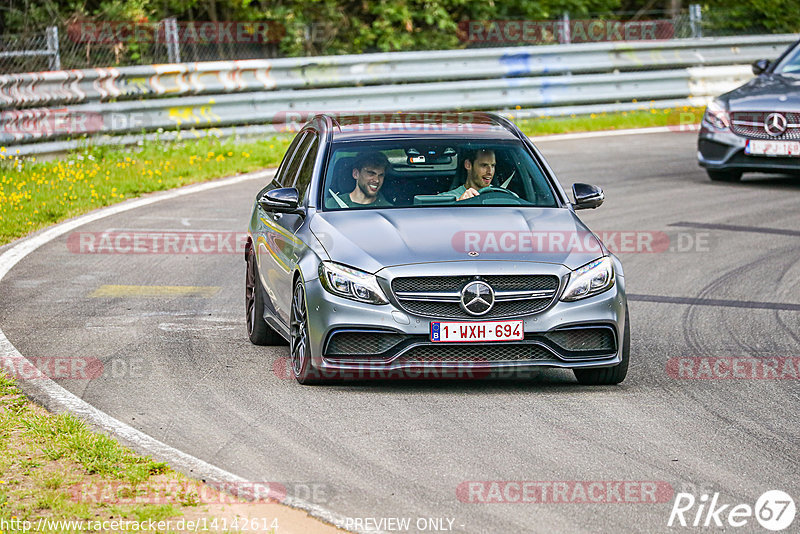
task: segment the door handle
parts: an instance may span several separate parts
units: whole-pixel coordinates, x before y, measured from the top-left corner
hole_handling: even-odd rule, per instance
[[[273,219],[276,221],[280,220],[282,218],[283,214],[281,213],[276,213],[273,215]]]

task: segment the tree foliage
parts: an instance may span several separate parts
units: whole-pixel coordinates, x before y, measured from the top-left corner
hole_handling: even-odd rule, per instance
[[[539,0],[535,1],[483,0],[5,0],[5,6],[0,6],[0,33],[9,34],[37,31],[55,23],[63,27],[75,20],[155,22],[171,16],[183,21],[272,21],[283,29],[272,54],[292,56],[413,50],[462,48],[467,45],[459,31],[459,24],[468,21],[521,20],[541,20],[558,18],[567,11],[572,18],[656,18],[652,12],[670,13],[682,7],[686,8],[691,0]],[[800,0],[701,0],[704,16],[716,31],[731,34],[750,32],[800,32]]]

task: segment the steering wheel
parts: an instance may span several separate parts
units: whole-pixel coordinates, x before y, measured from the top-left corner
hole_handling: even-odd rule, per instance
[[[503,188],[490,185],[481,189],[477,191],[480,194],[492,192],[499,192],[509,194],[518,199],[521,198],[517,194],[510,190]]]

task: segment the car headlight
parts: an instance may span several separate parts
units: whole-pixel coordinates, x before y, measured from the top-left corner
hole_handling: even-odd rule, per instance
[[[326,261],[320,264],[320,279],[324,288],[331,293],[338,296],[362,302],[377,304],[387,304],[388,300],[381,289],[374,275],[335,263]]]
[[[561,300],[566,301],[574,301],[585,298],[604,292],[613,286],[614,282],[614,273],[613,262],[610,257],[604,257],[591,262],[571,272],[568,282]]]
[[[707,107],[703,119],[703,121],[718,129],[728,129],[730,126],[730,118],[727,110],[725,104],[715,99]]]

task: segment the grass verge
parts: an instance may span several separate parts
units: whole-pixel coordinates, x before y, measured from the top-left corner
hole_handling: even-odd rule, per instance
[[[148,142],[136,148],[89,147],[53,161],[38,161],[35,157],[19,158],[0,149],[0,245],[52,224],[122,200],[153,192],[278,165],[292,137],[274,136],[266,139],[236,144],[233,140],[221,141],[214,138],[171,143]]]
[[[658,109],[651,108],[619,113],[604,113],[585,115],[572,115],[560,117],[547,117],[543,119],[523,119],[515,120],[516,124],[529,136],[537,136],[554,134],[609,130],[613,130],[665,126],[683,126],[699,124],[705,108],[689,107]]]
[[[200,532],[304,532],[316,534],[335,534],[342,531],[308,516],[305,512],[289,508],[276,502],[285,496],[286,488],[276,483],[244,483],[218,489],[174,472],[164,463],[134,453],[107,436],[93,432],[73,415],[54,415],[27,400],[12,380],[0,370],[0,532],[162,532],[173,533]],[[256,501],[245,501],[218,490],[238,488],[261,495]]]

